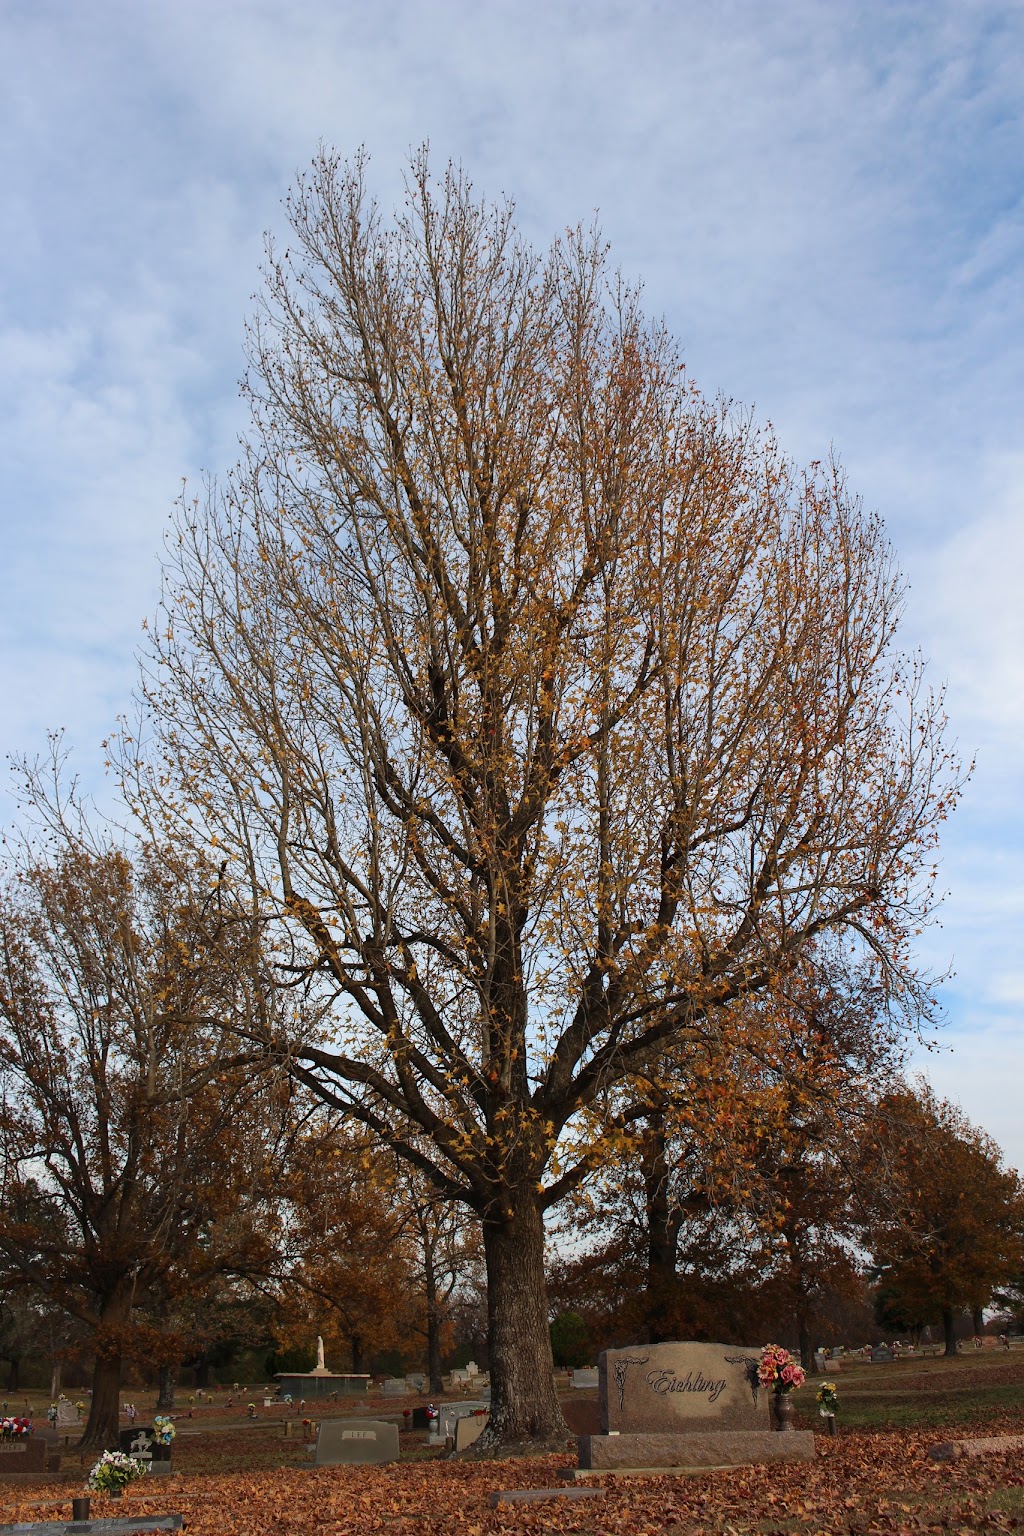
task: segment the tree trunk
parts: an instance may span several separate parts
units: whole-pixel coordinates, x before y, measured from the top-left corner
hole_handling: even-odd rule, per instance
[[[350,1341],[352,1356],[352,1370],[354,1374],[362,1374],[363,1362],[363,1341],[361,1336],[357,1333],[350,1334]]]
[[[563,1449],[569,1432],[560,1410],[554,1382],[544,1267],[544,1230],[542,1213],[529,1194],[523,1193],[516,1208],[504,1212],[504,1219],[484,1218],[483,1231],[488,1290],[489,1356],[491,1379],[491,1416],[484,1444],[491,1446],[537,1440]]]
[[[200,1356],[195,1368],[196,1387],[205,1390],[209,1388],[210,1380],[210,1366],[208,1357],[205,1355]]]
[[[92,1393],[89,1415],[85,1430],[79,1444],[79,1448],[97,1450],[116,1449],[118,1445],[122,1354],[97,1351],[92,1380]]]
[[[56,1402],[60,1395],[62,1379],[62,1362],[59,1360],[54,1360],[51,1365],[51,1378],[50,1397],[52,1401]]]
[[[807,1375],[817,1374],[814,1356],[816,1347],[813,1306],[805,1288],[805,1279],[796,1239],[788,1230],[791,1278],[795,1295],[795,1316],[797,1327],[801,1365]]]
[[[655,1344],[676,1336],[672,1322],[672,1304],[675,1288],[677,1250],[681,1216],[670,1197],[670,1184],[664,1116],[657,1112],[649,1117],[641,1148],[642,1175],[645,1189],[645,1210],[647,1225],[647,1273],[645,1297],[645,1324],[646,1342]]]
[[[814,1356],[815,1350],[809,1315],[802,1308],[798,1316],[799,1342],[799,1349],[802,1367],[807,1375],[817,1374]]]
[[[174,1410],[175,1402],[175,1368],[168,1364],[161,1364],[158,1369],[158,1395],[156,1405],[157,1409],[164,1411]]]
[[[955,1322],[954,1312],[951,1307],[942,1307],[942,1318],[945,1342],[945,1349],[944,1353],[946,1357],[954,1357],[956,1353]]]
[[[984,1307],[975,1307],[972,1312],[973,1327],[974,1335],[979,1338],[983,1333],[984,1327]]]
[[[20,1384],[20,1356],[9,1356],[9,1376],[7,1386],[8,1392],[12,1393],[18,1391]]]
[[[427,1333],[427,1354],[429,1389],[431,1396],[440,1396],[443,1391],[441,1345],[441,1320],[432,1243],[425,1238],[423,1244]]]
[[[79,1447],[92,1450],[116,1449],[118,1445],[121,1379],[125,1334],[131,1315],[131,1291],[125,1286],[114,1291],[103,1304],[96,1336],[96,1349],[89,1417]]]

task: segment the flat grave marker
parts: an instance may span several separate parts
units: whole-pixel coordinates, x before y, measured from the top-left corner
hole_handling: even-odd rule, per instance
[[[146,1516],[93,1519],[83,1521],[65,1520],[8,1524],[0,1525],[0,1536],[130,1536],[130,1533],[143,1532],[180,1531],[183,1525],[183,1518],[179,1513],[160,1516]]]

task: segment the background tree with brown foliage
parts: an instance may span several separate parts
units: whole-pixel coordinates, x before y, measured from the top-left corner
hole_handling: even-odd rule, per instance
[[[891,986],[913,986],[907,945],[931,906],[927,854],[955,795],[955,769],[941,744],[941,711],[895,646],[903,588],[879,522],[861,511],[834,464],[798,472],[748,419],[696,392],[665,330],[645,321],[638,295],[613,274],[598,236],[577,230],[540,255],[517,234],[511,208],[482,206],[457,170],[432,183],[424,155],[413,160],[405,209],[389,224],[366,192],[363,166],[324,155],[289,200],[290,248],[269,251],[264,295],[250,335],[253,429],[237,472],[199,505],[185,505],[168,552],[166,606],[156,626],[148,694],[162,738],[164,810],[196,821],[251,884],[254,910],[276,925],[281,979],[304,985],[332,1015],[316,1036],[273,1027],[257,1043],[328,1103],[356,1119],[481,1221],[486,1259],[493,1402],[489,1440],[561,1439],[565,1432],[552,1382],[544,1272],[544,1212],[590,1175],[617,1127],[609,1094],[667,1049],[728,1049],[727,1007],[769,985],[811,938],[836,927],[877,956]]]
[[[1000,1149],[988,1134],[972,1124],[957,1106],[938,1097],[924,1082],[883,1096],[863,1139],[858,1173],[868,1206],[863,1236],[881,1287],[900,1308],[925,1321],[942,1321],[947,1357],[956,1354],[955,1321],[964,1309],[976,1315],[1024,1268],[1024,1187],[1017,1172],[1004,1166]]]
[[[279,1187],[284,1206],[284,1241],[276,1266],[281,1298],[277,1337],[281,1346],[307,1346],[320,1333],[334,1368],[364,1373],[375,1353],[409,1348],[411,1327],[409,1299],[414,1289],[415,1251],[393,1157],[376,1145],[371,1136],[327,1113],[312,1117],[294,1143]]]
[[[130,853],[113,835],[95,832],[61,785],[58,763],[52,785],[30,770],[26,789],[40,826],[8,859],[0,902],[0,1270],[5,1288],[32,1292],[86,1326],[95,1358],[90,1413],[81,1443],[98,1447],[116,1445],[122,1363],[127,1359],[159,1360],[176,1348],[152,1303],[199,1284],[204,1272],[240,1263],[263,1238],[238,1216],[251,1189],[250,1131],[268,1126],[259,1077],[228,1070],[220,1056],[229,1015],[248,1018],[261,1005],[251,969],[252,935],[247,923],[224,922],[216,870],[188,849],[144,844]]]
[[[621,1340],[722,1336],[736,1342],[744,1326],[754,1336],[796,1337],[807,1369],[813,1370],[816,1315],[839,1296],[865,1293],[855,1246],[860,1229],[853,1184],[859,1133],[894,1068],[898,1023],[885,1015],[885,997],[870,967],[851,972],[836,949],[816,944],[772,989],[733,1005],[729,1020],[730,1053],[665,1055],[651,1074],[626,1086],[634,1096],[632,1133],[623,1137],[617,1156],[575,1199],[566,1224],[575,1236],[597,1237],[597,1244],[556,1266],[559,1296],[604,1313]]]

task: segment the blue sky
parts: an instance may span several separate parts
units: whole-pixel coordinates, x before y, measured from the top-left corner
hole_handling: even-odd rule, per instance
[[[428,138],[436,161],[461,159],[483,194],[514,196],[525,232],[540,243],[597,210],[616,259],[682,340],[696,381],[757,409],[797,460],[838,452],[865,503],[883,514],[911,584],[904,640],[925,650],[934,680],[947,679],[952,729],[977,771],[943,844],[944,917],[921,951],[932,966],[954,965],[940,1049],[923,1060],[930,1076],[1024,1168],[1024,965],[1020,945],[1024,898],[1024,607],[1019,592],[1024,564],[1024,6],[955,0],[714,0],[373,0],[7,0],[0,12],[0,150],[4,236],[0,246],[0,508],[4,576],[0,623],[0,741],[7,752],[35,752],[51,727],[66,727],[82,777],[102,787],[100,741],[131,694],[141,619],[155,607],[160,538],[181,480],[229,466],[245,419],[236,388],[265,229],[282,229],[281,198],[322,140],[347,154],[365,142],[378,195],[394,202],[407,150]]]

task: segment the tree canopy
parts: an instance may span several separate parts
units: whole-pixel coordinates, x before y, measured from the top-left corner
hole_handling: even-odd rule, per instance
[[[871,1206],[864,1236],[886,1299],[909,1316],[943,1322],[947,1355],[955,1354],[955,1318],[965,1308],[977,1314],[1024,1268],[1024,1187],[1017,1172],[1005,1167],[998,1146],[955,1105],[936,1096],[926,1084],[883,1096],[864,1142],[860,1169]]]
[[[928,854],[956,794],[956,767],[942,742],[942,709],[896,644],[903,586],[878,518],[863,512],[834,462],[798,471],[747,416],[699,394],[665,328],[645,320],[639,295],[614,273],[596,232],[576,229],[539,254],[517,234],[512,207],[481,204],[457,169],[433,182],[424,154],[413,159],[405,208],[389,223],[366,191],[364,165],[324,155],[289,199],[290,247],[269,249],[265,288],[249,338],[252,427],[239,468],[205,498],[184,504],[168,552],[165,610],[155,626],[147,693],[161,736],[167,813],[191,819],[251,889],[254,912],[274,939],[280,984],[317,999],[318,1032],[255,1025],[249,1033],[311,1090],[352,1116],[482,1220],[487,1263],[496,1438],[559,1434],[544,1297],[542,1213],[586,1178],[631,1113],[615,1092],[667,1048],[720,1047],[732,1002],[765,989],[816,936],[833,929],[873,957],[893,997],[916,991],[908,945],[933,906]]]
[[[33,1292],[86,1326],[96,1355],[86,1444],[115,1444],[122,1360],[161,1357],[173,1344],[166,1325],[176,1293],[195,1289],[204,1275],[251,1261],[263,1239],[245,1218],[249,1196],[260,1191],[261,1151],[274,1123],[260,1099],[261,1079],[224,1062],[224,1030],[232,1015],[250,1017],[258,1006],[247,924],[224,921],[214,868],[190,848],[148,845],[128,852],[113,834],[94,832],[72,798],[47,794],[40,775],[28,777],[46,836],[25,839],[8,861],[0,891],[0,1179],[0,1275],[6,1290]]]

